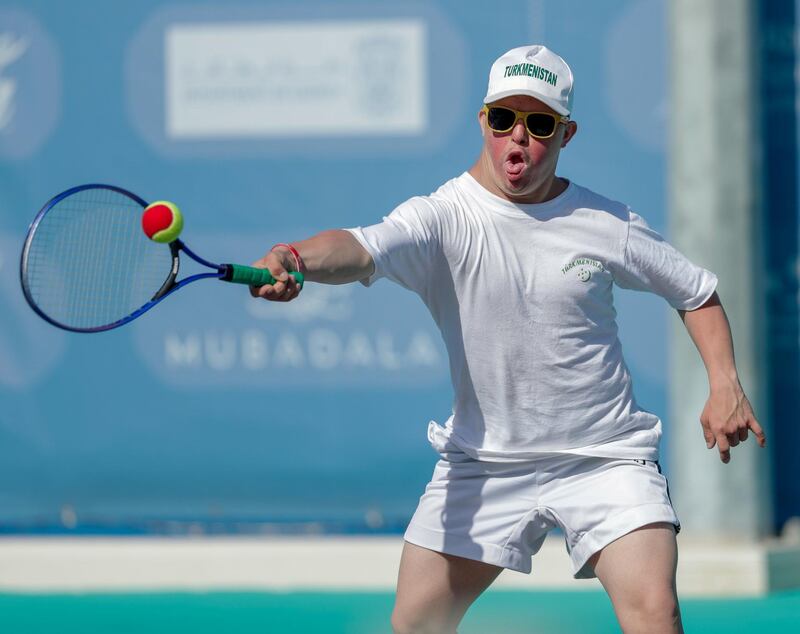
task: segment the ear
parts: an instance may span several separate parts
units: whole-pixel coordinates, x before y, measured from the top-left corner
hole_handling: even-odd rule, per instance
[[[561,147],[562,148],[566,147],[567,145],[577,132],[578,126],[575,121],[570,120],[565,126],[565,130],[564,134],[562,138]]]

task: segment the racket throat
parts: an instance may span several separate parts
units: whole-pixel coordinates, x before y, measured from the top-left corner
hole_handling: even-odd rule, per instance
[[[179,272],[180,267],[179,252],[182,246],[180,240],[176,240],[168,244],[169,246],[172,257],[172,266],[169,275],[162,286],[154,295],[150,301],[156,301],[169,293],[176,285],[175,281]]]
[[[218,268],[220,280],[229,282],[233,281],[234,273],[234,269],[233,265],[229,264],[220,264]]]

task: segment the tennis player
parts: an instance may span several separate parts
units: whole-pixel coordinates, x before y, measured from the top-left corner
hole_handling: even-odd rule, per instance
[[[678,311],[707,368],[711,393],[700,418],[707,448],[717,447],[722,462],[730,461],[730,451],[753,432],[762,448],[766,439],[738,380],[729,325],[716,291],[717,276],[689,261],[628,207],[555,175],[559,154],[578,132],[572,114],[573,74],[565,61],[542,45],[511,49],[493,64],[479,121],[484,143],[475,165],[428,196],[411,198],[374,226],[327,231],[304,241],[275,247],[254,265],[267,268],[280,282],[252,290],[254,295],[279,302],[294,299],[300,292],[286,272],[302,268],[308,280],[335,284],[359,281],[368,287],[383,276],[419,294],[440,329],[448,351],[455,398],[452,416],[442,425],[430,422],[428,438],[441,457],[406,532],[392,623],[395,632],[454,632],[467,608],[505,568],[528,573],[548,531],[558,526],[563,531],[575,578],[598,577],[609,595],[624,632],[682,632],[676,587],[678,521],[658,462],[661,421],[637,405],[617,334],[612,286],[657,293]]]

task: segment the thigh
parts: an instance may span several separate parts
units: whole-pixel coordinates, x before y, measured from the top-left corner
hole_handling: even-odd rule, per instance
[[[469,606],[497,577],[503,568],[478,561],[441,553],[406,542],[402,554],[398,579],[397,592],[392,622],[395,632],[453,632]]]
[[[671,524],[662,522],[643,526],[617,539],[592,556],[589,562],[597,576],[608,593],[624,631],[641,631],[636,625],[640,621],[652,629],[655,622],[663,622],[663,626],[650,631],[681,631],[675,580],[678,560],[675,527]]]

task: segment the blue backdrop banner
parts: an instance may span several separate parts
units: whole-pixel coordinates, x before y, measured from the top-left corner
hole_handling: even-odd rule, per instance
[[[512,47],[538,40],[568,59],[576,78],[574,115],[580,131],[561,158],[560,174],[629,204],[659,231],[665,228],[666,3],[662,0],[464,2],[327,2],[197,3],[26,0],[25,4],[0,2],[0,524],[5,530],[148,531],[213,530],[401,530],[417,503],[437,457],[426,441],[427,422],[449,417],[452,394],[444,348],[434,323],[417,297],[385,280],[373,287],[309,285],[299,301],[285,305],[254,301],[244,288],[208,283],[190,286],[126,328],[98,335],[65,334],[43,323],[25,305],[18,282],[18,259],[28,223],[52,194],[85,182],[117,183],[147,200],[172,199],[184,210],[186,242],[213,260],[251,262],[276,242],[298,240],[324,229],[374,224],[412,195],[426,194],[473,164],[481,145],[477,118],[492,60]],[[666,411],[666,303],[656,297],[616,291],[621,335],[640,403],[674,425]]]

